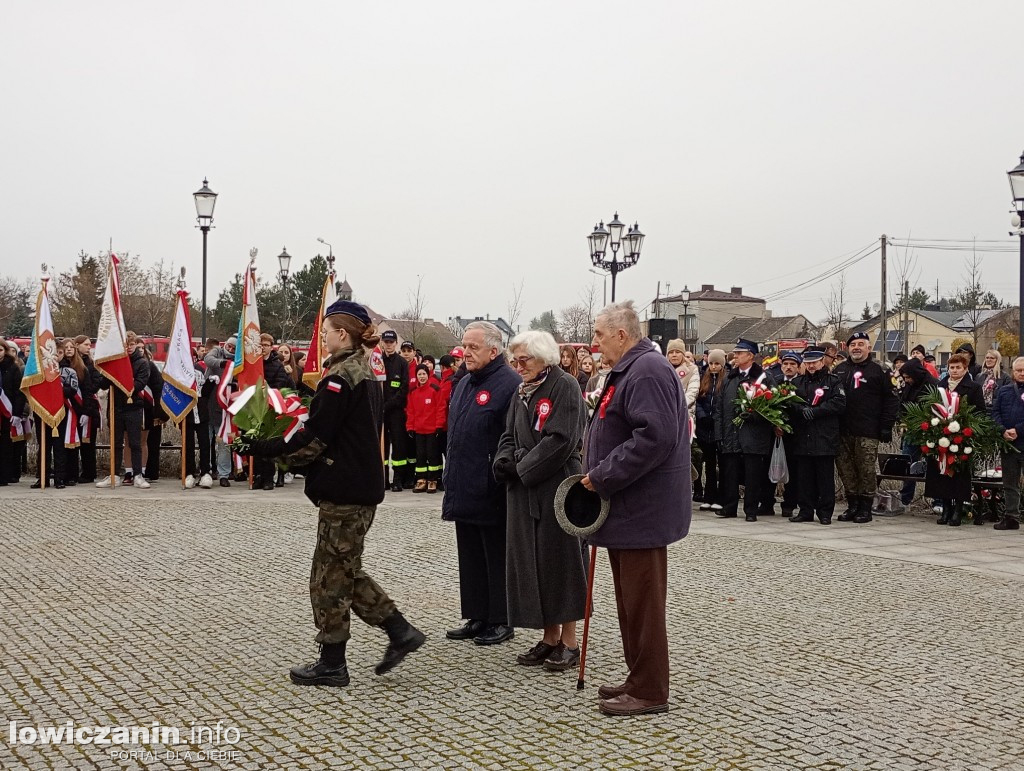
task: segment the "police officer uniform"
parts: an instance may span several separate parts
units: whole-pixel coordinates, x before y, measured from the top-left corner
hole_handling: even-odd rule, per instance
[[[793,434],[785,433],[782,438],[787,464],[789,479],[785,484],[782,505],[783,516],[792,517],[798,507],[798,492],[800,488],[799,477],[799,468],[794,451],[796,445]],[[785,351],[780,358],[777,382],[781,383],[792,383],[799,377],[799,373],[790,378],[786,377],[782,369],[782,361],[794,361],[799,367],[803,360],[800,354],[794,351]],[[774,486],[769,481],[769,489],[768,506],[773,507],[774,503]],[[774,376],[771,367],[768,372]]]
[[[788,437],[793,448],[799,486],[796,490],[799,512],[790,518],[790,522],[812,522],[816,514],[822,525],[831,524],[835,503],[835,458],[839,442],[841,416],[846,408],[846,395],[841,378],[823,366],[818,371],[805,373],[794,379],[797,395],[804,401],[792,407],[792,434]],[[810,347],[803,352],[803,362],[823,361],[825,354],[822,347]]]
[[[385,371],[383,413],[384,441],[384,459],[392,471],[390,490],[401,493],[408,463],[408,434],[406,426],[406,404],[408,391],[407,362],[396,352],[382,355]],[[392,330],[387,330],[380,335],[382,342],[397,342],[397,334]]]

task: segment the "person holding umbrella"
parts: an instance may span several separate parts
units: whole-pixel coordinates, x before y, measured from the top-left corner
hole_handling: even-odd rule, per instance
[[[582,471],[581,451],[586,419],[585,405],[576,378],[560,367],[559,348],[551,333],[530,330],[513,338],[509,346],[512,364],[523,379],[511,403],[493,465],[495,478],[507,484],[507,579],[508,625],[543,630],[542,640],[516,658],[522,666],[541,666],[550,671],[563,671],[580,666],[580,652],[576,638],[576,621],[584,616],[587,587],[586,571],[580,539],[565,532],[557,522],[555,508],[556,493],[561,481]]]
[[[584,486],[610,502],[610,512],[604,524],[590,536],[590,544],[607,548],[612,572],[624,654],[629,673],[624,683],[599,687],[600,711],[613,715],[631,715],[668,711],[669,663],[666,621],[667,572],[667,546],[687,535],[692,513],[690,467],[690,440],[685,399],[677,374],[655,345],[643,337],[639,319],[631,301],[606,306],[595,319],[593,342],[611,368],[589,426],[586,443]]]

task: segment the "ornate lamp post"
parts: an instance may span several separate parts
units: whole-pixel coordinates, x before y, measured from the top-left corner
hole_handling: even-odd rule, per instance
[[[619,221],[617,211],[606,229],[603,220],[588,237],[591,259],[594,267],[610,273],[612,280],[611,302],[615,303],[616,278],[618,273],[635,265],[639,259],[644,236],[640,231],[636,222],[623,237],[624,224]],[[606,259],[607,246],[611,247],[611,259]],[[618,250],[623,248],[623,258],[618,259]]]
[[[685,284],[680,296],[684,306],[683,323],[683,340],[689,351],[690,326],[688,322],[688,306],[690,298],[690,293],[687,286]]]
[[[291,256],[287,252],[284,246],[282,252],[278,257],[279,267],[279,277],[281,281],[284,316],[284,323],[282,326],[281,341],[286,343],[285,336],[285,332],[288,325],[290,313],[288,293],[288,281]]]
[[[1018,352],[1024,352],[1024,228],[1021,223],[1024,218],[1024,154],[1022,154],[1018,165],[1007,173],[1011,187],[1014,208],[1011,218],[1011,224],[1015,230],[1010,232],[1010,236],[1017,235],[1020,240],[1020,249],[1019,266],[1020,270],[1019,283],[1019,315]]]
[[[207,235],[212,226],[213,215],[217,196],[208,186],[208,180],[204,178],[202,188],[193,194],[197,213],[198,226],[201,230],[203,247],[202,270],[202,294],[201,341],[204,345],[207,338],[206,333],[207,311]]]

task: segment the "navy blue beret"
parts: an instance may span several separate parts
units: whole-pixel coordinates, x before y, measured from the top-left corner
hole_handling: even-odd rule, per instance
[[[325,314],[326,317],[340,314],[352,316],[366,325],[370,324],[371,320],[365,308],[359,304],[351,301],[343,300],[338,300],[328,307]]]

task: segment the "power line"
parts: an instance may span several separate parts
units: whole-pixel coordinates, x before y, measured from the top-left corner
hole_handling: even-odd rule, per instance
[[[859,254],[828,270],[812,278],[781,291],[770,294],[763,299],[767,301],[775,301],[782,299],[814,284],[837,275],[880,250],[880,244],[873,242],[873,246],[867,252]]]

